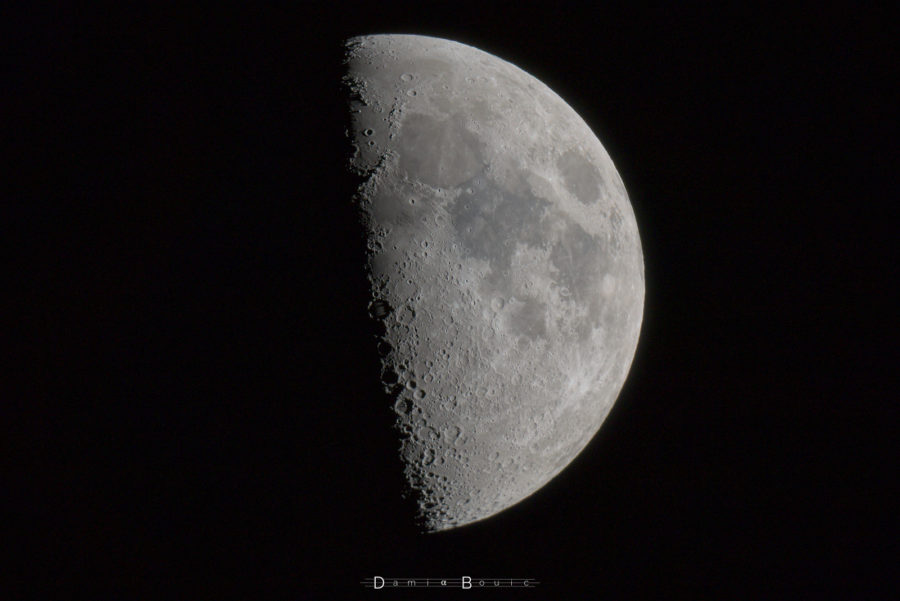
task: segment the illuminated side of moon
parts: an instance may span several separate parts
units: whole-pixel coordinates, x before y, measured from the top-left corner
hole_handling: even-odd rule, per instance
[[[385,324],[380,345],[384,385],[393,397],[407,481],[418,499],[423,527],[433,532],[487,518],[531,495],[564,469],[596,434],[620,392],[634,356],[642,320],[644,293],[643,259],[636,221],[621,179],[605,149],[583,120],[549,88],[512,64],[469,46],[436,38],[408,35],[375,35],[347,41],[347,83],[351,99],[354,170],[366,177],[356,196],[368,235],[372,317]]]

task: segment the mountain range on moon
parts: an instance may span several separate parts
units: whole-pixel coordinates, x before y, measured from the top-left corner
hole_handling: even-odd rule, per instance
[[[382,325],[379,347],[383,386],[392,399],[406,480],[418,503],[420,524],[427,531],[447,530],[489,517],[533,494],[566,467],[597,433],[621,390],[634,357],[642,321],[644,294],[643,258],[636,221],[621,178],[597,137],[568,104],[542,83],[510,63],[465,44],[418,35],[374,35],[347,40],[345,84],[352,118],[352,169],[363,178],[355,198],[368,238],[367,270],[371,291],[370,316]]]

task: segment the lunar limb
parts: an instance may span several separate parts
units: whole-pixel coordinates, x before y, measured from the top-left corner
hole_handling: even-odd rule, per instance
[[[354,148],[350,166],[365,179],[356,196],[368,236],[367,266],[372,295],[369,313],[384,325],[380,349],[384,389],[392,396],[407,481],[418,501],[421,524],[429,531],[445,530],[492,516],[531,495],[564,469],[584,448],[600,428],[622,388],[634,356],[642,320],[644,293],[643,257],[635,217],[624,186],[610,158],[587,124],[547,86],[513,65],[490,54],[456,42],[417,35],[373,35],[347,41],[347,76]]]

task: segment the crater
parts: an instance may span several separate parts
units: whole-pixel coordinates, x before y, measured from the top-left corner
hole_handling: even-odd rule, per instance
[[[374,319],[382,319],[388,316],[393,310],[390,304],[386,300],[378,299],[369,304],[369,310],[370,316]]]

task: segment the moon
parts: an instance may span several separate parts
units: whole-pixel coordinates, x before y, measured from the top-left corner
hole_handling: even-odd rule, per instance
[[[351,111],[352,169],[363,178],[355,198],[367,237],[367,272],[371,290],[370,315],[382,325],[379,347],[383,385],[392,399],[405,478],[420,510],[416,520],[425,531],[447,530],[487,518],[523,500],[556,476],[583,450],[602,425],[621,390],[634,357],[642,321],[644,297],[643,257],[635,216],[622,181],[604,147],[577,113],[542,82],[498,57],[458,42],[416,35],[370,35],[347,40],[345,82]]]

